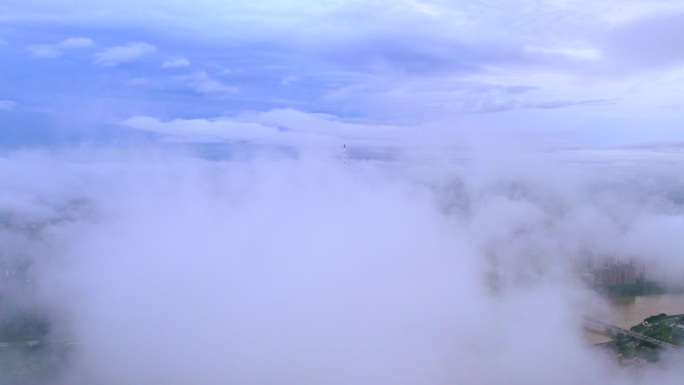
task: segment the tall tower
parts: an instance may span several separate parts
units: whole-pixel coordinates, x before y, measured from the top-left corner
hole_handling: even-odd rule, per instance
[[[343,162],[346,167],[347,159],[347,155],[346,144],[347,143],[343,144]]]

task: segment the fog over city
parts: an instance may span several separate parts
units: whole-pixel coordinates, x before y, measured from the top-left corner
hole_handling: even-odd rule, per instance
[[[471,152],[467,162],[343,160],[340,154],[287,157],[261,155],[248,159],[211,161],[176,152],[147,153],[113,148],[15,152],[2,156],[3,257],[27,255],[33,263],[29,276],[32,291],[21,306],[35,306],[53,321],[50,338],[78,343],[76,352],[66,364],[63,383],[346,384],[558,383],[678,383],[683,373],[678,358],[637,374],[621,369],[600,351],[592,350],[583,339],[581,320],[588,308],[609,314],[609,304],[589,290],[573,269],[573,261],[586,252],[627,255],[662,265],[675,278],[684,271],[680,256],[682,207],[676,199],[681,193],[682,164],[573,164],[549,154],[514,153],[501,149],[496,159]]]
[[[0,10],[0,385],[233,384],[237,385],[680,384],[684,373],[684,293],[684,103],[683,3],[661,0],[571,0],[487,1],[416,0],[112,1],[4,0]],[[643,313],[623,314],[645,301],[655,304]]]

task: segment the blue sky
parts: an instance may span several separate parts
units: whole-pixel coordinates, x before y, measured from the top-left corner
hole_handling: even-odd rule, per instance
[[[157,138],[174,142],[268,144],[274,145],[359,143],[365,145],[407,143],[432,137],[449,143],[451,131],[467,130],[485,135],[517,135],[549,138],[564,145],[678,148],[683,141],[684,47],[679,38],[684,35],[684,3],[675,1],[604,1],[570,0],[485,1],[389,0],[264,1],[256,2],[195,0],[166,2],[102,0],[83,2],[4,0],[0,6],[0,139],[6,147]]]

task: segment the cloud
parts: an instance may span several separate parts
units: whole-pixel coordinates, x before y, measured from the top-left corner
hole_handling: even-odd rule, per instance
[[[369,85],[365,84],[354,84],[352,85],[345,86],[332,90],[328,91],[321,97],[325,100],[331,101],[335,101],[353,98],[357,95],[364,92],[366,90],[370,89]]]
[[[560,108],[573,106],[584,105],[603,105],[613,103],[617,100],[614,99],[596,99],[592,100],[584,100],[574,101],[562,100],[543,102],[528,102],[522,103],[522,108],[550,109]]]
[[[536,87],[520,85],[513,85],[511,86],[502,86],[501,88],[505,93],[510,94],[521,94],[537,90],[540,88]]]
[[[274,125],[285,129],[289,132],[294,132],[317,135],[328,135],[332,137],[337,137],[341,139],[357,139],[361,140],[368,139],[398,139],[401,129],[397,126],[377,124],[367,124],[360,122],[348,122],[333,115],[320,113],[309,113],[293,109],[277,109],[254,115],[247,114],[246,118],[264,124]]]
[[[526,116],[539,110],[603,100],[621,100],[603,104],[595,115],[607,120],[631,116],[630,124],[644,126],[658,114],[660,126],[675,127],[681,118],[674,109],[666,111],[657,107],[674,103],[682,90],[679,71],[680,53],[667,36],[678,36],[682,7],[671,2],[609,1],[596,5],[583,1],[550,2],[545,0],[532,0],[529,7],[513,7],[502,1],[461,4],[439,1],[363,1],[325,2],[313,6],[301,0],[284,5],[282,1],[268,0],[260,6],[230,2],[216,7],[208,1],[169,4],[161,14],[144,3],[101,1],[95,11],[73,4],[51,4],[41,0],[30,7],[14,2],[3,9],[2,20],[15,20],[20,34],[4,36],[20,47],[31,45],[32,29],[50,31],[49,20],[61,20],[69,31],[87,31],[100,43],[113,34],[130,33],[155,37],[164,46],[192,47],[186,57],[160,56],[148,63],[165,69],[180,68],[190,56],[193,64],[203,63],[203,69],[183,79],[165,72],[151,73],[149,66],[132,66],[120,81],[109,78],[103,99],[119,101],[111,107],[120,110],[132,106],[128,115],[154,116],[162,111],[175,111],[173,116],[190,118],[219,116],[227,113],[218,103],[206,103],[207,98],[236,97],[228,113],[239,115],[239,110],[262,110],[289,108],[402,124],[459,118],[474,124],[525,127],[533,120],[541,127],[543,118],[536,119]],[[133,43],[108,50],[99,46],[93,62],[108,67],[150,55],[149,43]],[[36,82],[73,99],[82,95],[69,82],[54,85],[52,73],[38,73]],[[126,87],[130,79],[151,78],[159,88],[139,89],[144,100],[134,108]],[[58,44],[32,47],[28,53],[45,58],[66,53]],[[84,84],[100,77],[99,70],[75,62]],[[512,119],[503,113],[496,117],[472,117],[472,113],[515,111],[528,110]],[[589,112],[578,112],[596,133],[605,130],[606,123],[588,123]],[[10,64],[18,74],[25,69],[23,57]],[[659,79],[668,86],[645,89],[644,84],[656,84]],[[293,74],[306,74],[306,81],[294,82]],[[217,68],[244,69],[223,74]],[[58,110],[54,97],[45,103]],[[658,133],[642,130],[656,141]],[[557,123],[543,125],[554,131]],[[571,119],[562,119],[567,130]],[[81,24],[79,16],[89,20]]]
[[[229,86],[214,78],[205,71],[200,71],[187,76],[181,77],[183,79],[187,81],[190,88],[196,92],[202,94],[234,94],[240,91],[237,88]]]
[[[34,57],[44,59],[57,57],[61,55],[61,52],[58,47],[51,45],[33,45],[25,47],[25,50],[30,53]]]
[[[184,58],[176,58],[165,61],[160,67],[164,69],[182,68],[190,65],[190,61],[188,59]]]
[[[566,48],[558,47],[546,48],[542,47],[528,46],[525,50],[536,53],[540,53],[550,55],[557,55],[566,56],[570,58],[580,59],[585,60],[593,60],[600,59],[602,55],[600,51],[594,48]]]
[[[0,110],[8,111],[13,109],[16,107],[16,103],[14,101],[8,100],[0,100]]]
[[[300,80],[299,77],[291,75],[284,77],[281,81],[281,85],[286,86],[288,86]]]
[[[246,123],[224,120],[186,119],[178,119],[164,122],[154,118],[143,116],[135,116],[127,119],[121,122],[122,125],[133,128],[186,139],[191,142],[240,141],[246,140],[251,141],[269,142],[278,141],[279,131],[276,127],[270,127],[255,123]]]
[[[46,44],[32,45],[26,47],[25,50],[30,53],[33,57],[45,59],[50,58],[55,58],[61,56],[64,50],[86,48],[93,46],[93,41],[90,39],[82,37],[74,37],[72,38],[68,38],[57,44],[50,45]]]
[[[58,383],[142,384],[187,383],[260,385],[278,383],[322,385],[339,384],[493,384],[511,383],[568,385],[598,383],[610,385],[679,384],[683,373],[679,357],[640,369],[638,377],[587,344],[582,335],[581,316],[592,307],[607,308],[606,303],[583,286],[572,260],[583,253],[618,251],[652,261],[671,262],[676,275],[684,271],[679,255],[682,221],[681,203],[662,202],[663,193],[681,190],[682,164],[672,167],[646,163],[631,166],[558,163],[550,156],[518,149],[508,140],[497,143],[497,137],[480,137],[468,147],[467,163],[353,161],[346,163],[325,154],[209,161],[149,147],[134,151],[111,148],[4,153],[0,160],[1,257],[21,253],[32,258],[29,302],[51,316],[53,344],[75,341]],[[282,119],[279,112],[262,119]]]
[[[153,82],[148,78],[140,77],[142,78],[136,78],[130,79],[127,83],[128,85],[133,86],[147,86],[149,85]]]
[[[300,147],[315,146],[337,146],[344,141],[361,145],[387,146],[418,139],[401,128],[392,126],[345,122],[333,116],[324,114],[313,114],[291,109],[279,109],[261,113],[251,113],[240,116],[230,116],[214,119],[177,119],[165,121],[146,116],[135,116],[120,122],[124,126],[171,136],[190,142],[246,141],[258,144],[276,144]]]
[[[617,102],[613,99],[575,100],[560,100],[539,102],[533,101],[527,101],[515,99],[485,99],[478,103],[473,101],[463,105],[462,111],[469,113],[491,113],[515,110],[520,109],[536,109],[545,110],[587,105],[592,106],[597,106],[610,104]]]
[[[634,70],[641,70],[672,66],[684,63],[684,49],[672,41],[672,37],[684,33],[684,11],[656,15],[649,17],[643,18],[633,22],[624,24],[611,30],[602,40],[607,50],[618,63],[619,67]]]
[[[86,48],[90,47],[94,44],[92,40],[88,38],[80,37],[76,37],[72,38],[69,38],[59,43],[59,47],[72,49],[75,48]]]
[[[142,42],[136,42],[132,43],[129,43],[125,45],[112,47],[95,55],[94,63],[103,66],[116,66],[122,63],[132,62],[140,59],[146,55],[156,51],[156,47],[150,44]]]
[[[656,150],[678,152],[682,152],[684,149],[684,141],[659,141],[655,142],[637,143],[612,147],[618,149],[626,149],[649,150]]]

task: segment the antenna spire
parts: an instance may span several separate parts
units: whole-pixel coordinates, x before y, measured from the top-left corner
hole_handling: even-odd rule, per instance
[[[345,166],[347,162],[347,153],[346,144],[347,143],[343,144],[343,162]]]

